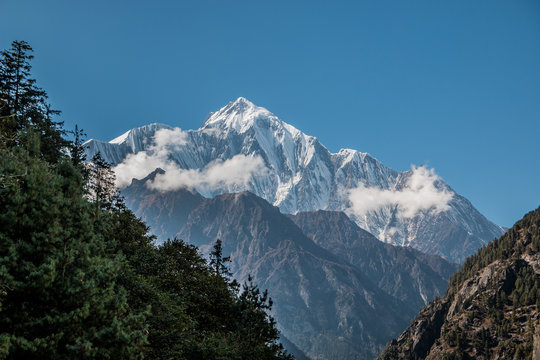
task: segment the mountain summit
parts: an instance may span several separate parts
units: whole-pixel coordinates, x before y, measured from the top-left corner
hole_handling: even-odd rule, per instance
[[[247,127],[252,126],[257,119],[269,119],[281,122],[278,118],[266,109],[255,105],[250,101],[243,97],[239,97],[236,101],[231,102],[217,112],[210,115],[201,128],[219,128],[223,129],[228,128],[233,129],[240,133],[244,131]]]
[[[458,194],[430,170],[421,167],[402,172],[392,170],[367,153],[347,149],[333,154],[314,137],[305,134],[280,119],[269,111],[241,97],[209,116],[200,129],[186,131],[160,124],[153,124],[134,129],[110,142],[91,140],[86,143],[88,157],[100,152],[105,159],[116,167],[117,174],[141,179],[157,168],[163,168],[166,172],[149,185],[165,191],[183,186],[193,188],[207,198],[229,192],[250,191],[277,206],[285,213],[294,214],[299,211],[333,210],[344,211],[362,228],[370,232],[382,241],[397,245],[412,246],[424,252],[441,255],[452,261],[459,262],[485,244],[503,233],[501,228],[492,223],[476,210],[468,200]]]

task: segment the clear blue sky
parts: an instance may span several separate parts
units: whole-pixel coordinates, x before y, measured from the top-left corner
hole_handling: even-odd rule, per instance
[[[0,0],[0,48],[7,48],[13,39],[27,40],[35,50],[34,73],[40,85],[48,91],[52,104],[63,111],[62,118],[70,129],[77,122],[91,137],[109,140],[130,128],[152,122],[162,122],[188,129],[198,128],[209,113],[242,95],[305,132],[318,137],[332,152],[347,147],[370,153],[395,170],[405,170],[412,164],[427,164],[494,222],[506,227],[540,204],[540,0],[441,1],[294,1],[221,1],[147,1]]]

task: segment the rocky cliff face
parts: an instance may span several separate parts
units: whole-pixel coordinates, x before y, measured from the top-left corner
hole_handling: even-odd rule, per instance
[[[113,165],[124,164],[117,168],[119,174],[127,178],[126,186],[131,182],[131,168],[146,169],[146,173],[134,176],[140,180],[156,168],[167,164],[171,177],[165,190],[178,189],[173,184],[188,184],[204,196],[209,197],[225,193],[247,190],[265,199],[285,213],[294,214],[300,211],[331,210],[344,211],[362,228],[374,234],[379,240],[396,245],[411,246],[428,253],[441,255],[454,262],[460,262],[478,248],[502,234],[502,229],[489,221],[476,210],[469,201],[456,193],[440,179],[424,171],[421,175],[423,182],[418,180],[418,170],[398,172],[387,167],[369,154],[345,148],[336,153],[329,152],[315,137],[307,135],[281,120],[267,110],[241,98],[210,115],[199,130],[177,131],[166,125],[154,124],[131,130],[109,142],[91,140],[86,143],[88,157],[98,152]],[[240,181],[228,181],[227,174],[233,177],[247,171],[247,168],[231,169],[238,157],[260,161],[261,166]],[[439,202],[432,204],[423,202],[425,190],[440,197]],[[217,174],[209,169],[228,160],[227,166],[222,166]],[[367,200],[375,195],[385,201],[377,201],[366,207]],[[134,155],[139,156],[129,169],[125,160]],[[209,187],[208,182],[211,177],[218,178]],[[163,130],[170,131],[163,137]],[[407,199],[413,199],[412,206]],[[197,174],[203,177],[195,179]]]
[[[417,316],[409,328],[396,339],[389,343],[380,358],[385,359],[527,359],[538,355],[538,330],[540,326],[540,226],[540,208],[528,214],[504,235],[479,251],[465,262],[462,269],[452,277],[446,296],[429,304]]]

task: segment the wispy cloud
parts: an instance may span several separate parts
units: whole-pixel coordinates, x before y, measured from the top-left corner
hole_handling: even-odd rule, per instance
[[[202,169],[181,169],[177,167],[169,168],[165,169],[165,173],[157,175],[153,181],[148,183],[149,188],[165,191],[174,190],[185,187],[197,189],[202,192],[211,191],[218,188],[245,187],[254,174],[263,174],[266,170],[264,162],[260,156],[246,156],[241,154],[224,161],[218,159],[210,163]]]
[[[123,162],[114,168],[117,178],[117,186],[121,188],[130,184],[133,178],[140,179],[146,176],[157,168],[162,168],[166,172],[158,175],[151,181],[146,184],[149,188],[164,191],[170,191],[185,187],[196,189],[203,192],[211,191],[218,188],[223,188],[240,190],[241,187],[245,187],[253,175],[264,175],[267,171],[263,159],[259,156],[248,156],[240,154],[224,161],[219,159],[208,164],[202,169],[181,169],[176,162],[171,159],[171,153],[187,144],[187,133],[178,128],[157,130],[153,138],[153,143],[147,150],[128,155]]]
[[[133,178],[138,179],[143,178],[158,167],[164,169],[178,166],[169,158],[171,151],[176,150],[185,145],[187,140],[187,133],[178,128],[171,129],[161,129],[155,132],[153,139],[153,143],[149,146],[148,150],[139,152],[134,154],[129,154],[124,161],[113,168],[116,175],[116,183],[117,187],[121,188],[129,185]]]
[[[392,206],[397,207],[399,217],[404,218],[412,218],[421,211],[429,211],[436,214],[449,209],[449,203],[454,195],[445,188],[437,188],[436,183],[441,179],[435,173],[433,169],[428,169],[423,166],[418,167],[413,166],[411,170],[411,174],[403,188],[398,190],[381,189],[374,187],[367,187],[362,184],[355,188],[348,191],[347,195],[351,205],[348,211],[359,217],[366,216],[369,212],[378,210],[385,207]]]

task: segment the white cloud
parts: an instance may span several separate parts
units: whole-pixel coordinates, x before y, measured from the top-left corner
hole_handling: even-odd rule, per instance
[[[165,191],[175,190],[183,187],[194,188],[202,192],[210,191],[217,188],[230,187],[239,187],[247,185],[247,184],[254,174],[263,174],[267,171],[264,162],[260,156],[247,156],[240,154],[224,161],[218,159],[210,163],[202,169],[191,169],[187,170],[176,167],[165,169],[165,174],[158,174],[153,181],[148,183],[149,188]]]
[[[133,178],[139,179],[143,178],[158,167],[164,169],[175,166],[169,158],[170,150],[176,150],[180,147],[186,144],[187,138],[187,134],[179,128],[161,129],[155,132],[153,139],[153,144],[145,151],[141,151],[134,154],[128,154],[124,161],[113,168],[116,175],[116,185],[121,188],[129,185]]]
[[[155,132],[154,137],[154,145],[151,149],[152,151],[156,150],[171,149],[177,149],[183,146],[187,143],[187,133],[183,131],[180,128],[176,127],[172,129],[161,129]]]
[[[157,168],[163,169],[165,173],[156,175],[155,179],[147,184],[149,188],[165,191],[175,190],[183,187],[194,188],[203,192],[210,191],[216,188],[228,187],[232,188],[245,186],[254,174],[264,174],[267,170],[261,157],[257,156],[236,155],[230,159],[223,161],[218,159],[210,163],[202,169],[181,169],[170,157],[172,151],[178,150],[187,143],[187,134],[178,128],[157,130],[153,138],[153,143],[146,151],[142,151],[135,154],[129,154],[122,163],[113,168],[116,174],[118,187],[124,187],[129,185],[133,178],[142,179]]]
[[[398,216],[404,218],[412,218],[421,211],[429,211],[433,213],[439,213],[450,208],[449,203],[454,195],[446,189],[438,189],[435,184],[441,179],[435,174],[434,169],[428,169],[422,166],[418,167],[413,166],[411,170],[411,174],[403,188],[399,190],[394,190],[382,189],[374,187],[367,187],[362,184],[355,188],[348,191],[348,198],[351,204],[349,211],[358,216],[363,216],[372,211],[375,211],[388,206],[396,206],[398,210]]]

